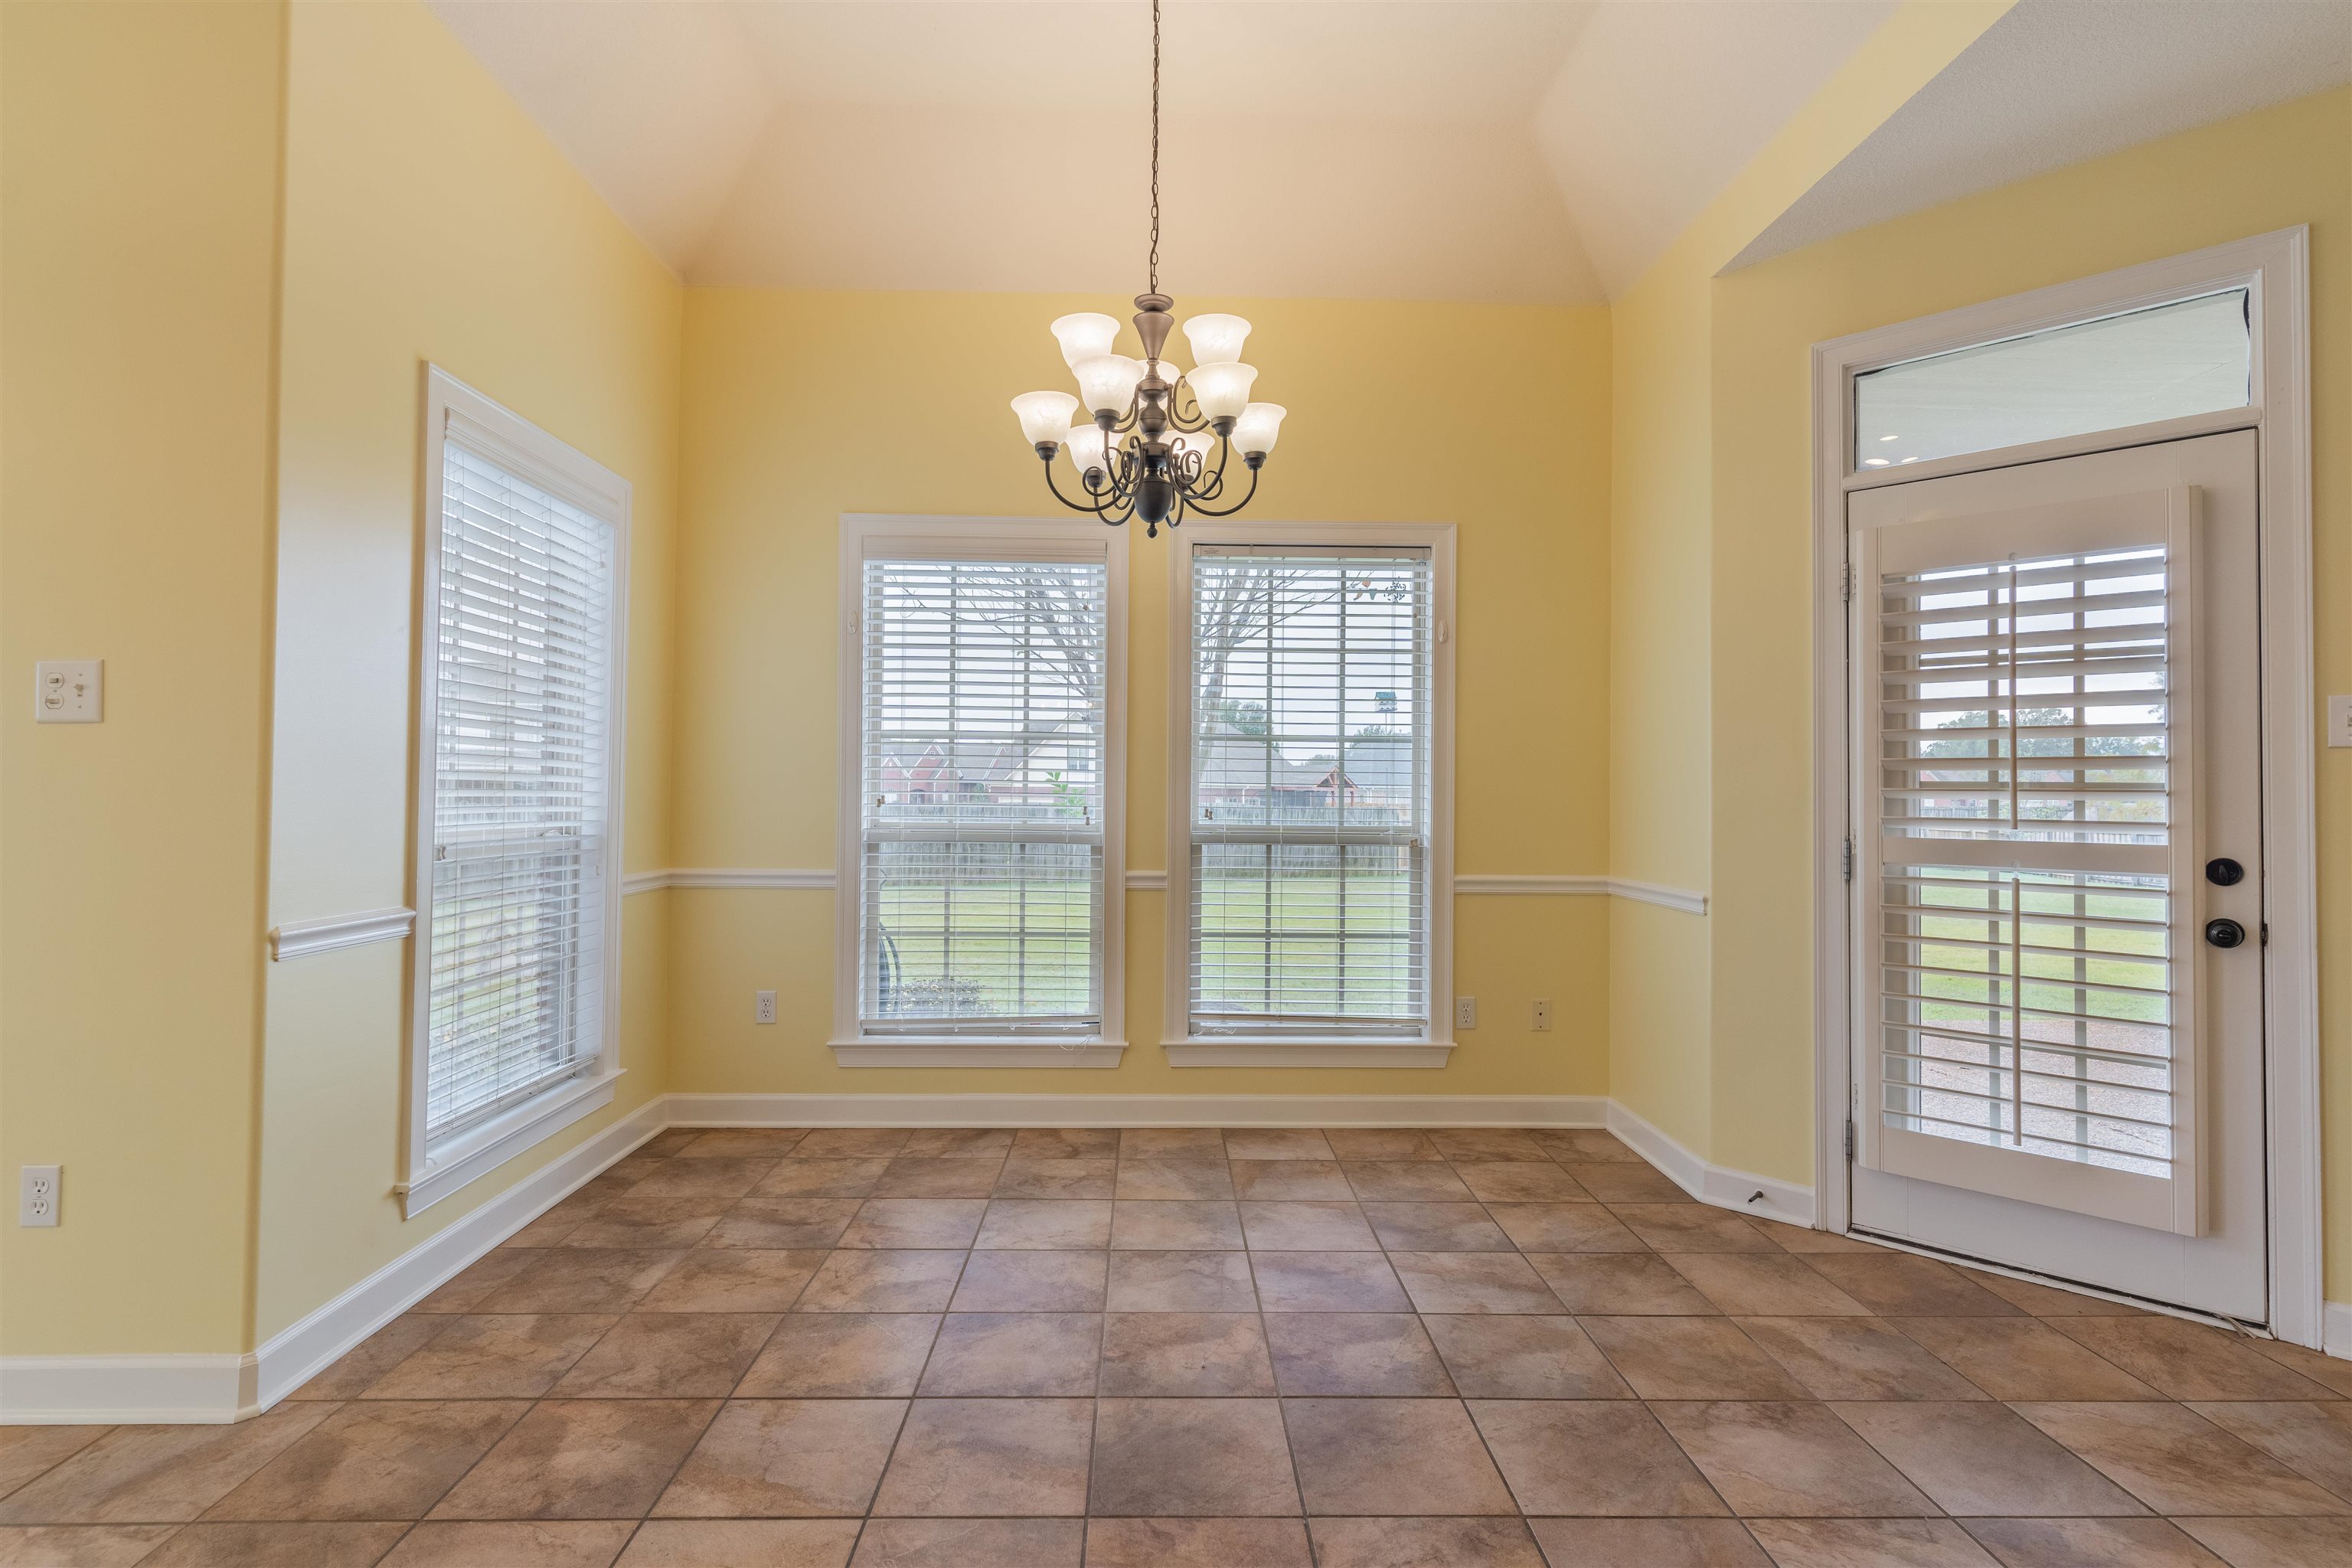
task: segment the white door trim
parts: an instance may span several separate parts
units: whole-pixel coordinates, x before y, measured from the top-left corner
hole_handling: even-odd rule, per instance
[[[1820,1226],[1843,1233],[1851,1222],[1846,1129],[1853,1108],[1846,844],[1853,826],[1846,704],[1846,498],[1849,491],[2236,429],[2257,430],[2261,494],[2265,884],[2265,995],[2271,1324],[2277,1338],[2318,1348],[2323,1326],[2314,728],[2308,231],[2300,226],[1815,344],[1811,356],[1815,431],[1813,643],[1816,1197]],[[1878,472],[1856,472],[1850,462],[1853,377],[1889,363],[2233,286],[2250,289],[2255,328],[2252,407],[1979,453]]]

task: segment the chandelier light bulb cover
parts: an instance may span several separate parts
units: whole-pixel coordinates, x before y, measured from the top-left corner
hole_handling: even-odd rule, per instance
[[[1278,405],[1249,401],[1258,371],[1240,360],[1252,324],[1231,314],[1205,313],[1183,323],[1196,368],[1187,374],[1161,356],[1175,322],[1173,300],[1159,290],[1160,4],[1152,0],[1150,241],[1147,291],[1136,298],[1133,321],[1144,353],[1139,360],[1116,352],[1120,325],[1113,316],[1091,311],[1063,315],[1049,325],[1079,392],[1031,391],[1011,400],[1024,434],[1044,463],[1049,490],[1065,505],[1117,527],[1139,517],[1154,538],[1162,521],[1173,529],[1188,516],[1228,517],[1249,503],[1286,411]],[[1054,462],[1066,449],[1082,491],[1082,500],[1066,495],[1055,479]],[[1224,503],[1229,459],[1237,452],[1249,477],[1247,491]]]

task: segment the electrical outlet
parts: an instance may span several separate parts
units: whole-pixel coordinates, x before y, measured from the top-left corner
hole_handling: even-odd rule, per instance
[[[21,1226],[56,1226],[59,1222],[61,1167],[55,1165],[27,1165],[21,1168],[19,1223]]]
[[[1471,996],[1458,996],[1455,1002],[1456,1029],[1475,1029],[1477,1025],[1476,1005],[1475,998]]]
[[[2326,745],[2332,748],[2352,747],[2352,695],[2332,695],[2327,698]]]
[[[1535,1032],[1549,1032],[1551,1028],[1551,1004],[1547,999],[1537,999],[1532,1004],[1532,1027]]]
[[[95,723],[102,721],[102,660],[48,660],[37,662],[37,723]]]
[[[755,1025],[772,1025],[777,1022],[776,993],[772,990],[755,991]]]

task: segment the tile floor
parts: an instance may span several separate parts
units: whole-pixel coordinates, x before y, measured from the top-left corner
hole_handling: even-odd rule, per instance
[[[9,1428],[0,1445],[0,1566],[52,1568],[2322,1568],[2352,1558],[2352,1363],[1699,1205],[1607,1134],[1594,1131],[673,1130],[591,1184],[259,1419],[230,1427]]]

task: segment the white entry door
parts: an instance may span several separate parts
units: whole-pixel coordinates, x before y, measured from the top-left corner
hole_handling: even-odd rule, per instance
[[[2261,771],[2256,437],[2249,430],[1859,491],[1848,501],[1853,840],[1851,975],[1855,1096],[1852,1213],[1857,1229],[2258,1323],[2268,1320],[2264,1191]]]

